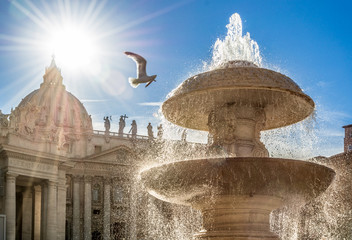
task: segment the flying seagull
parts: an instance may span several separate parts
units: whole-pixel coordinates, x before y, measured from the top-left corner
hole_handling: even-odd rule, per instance
[[[127,56],[131,58],[136,62],[137,68],[137,78],[129,78],[129,82],[131,86],[135,88],[138,87],[139,84],[143,83],[147,83],[145,87],[149,86],[153,81],[157,81],[154,79],[158,76],[156,75],[148,76],[146,72],[146,67],[147,61],[141,56],[137,54],[130,52],[124,52]]]

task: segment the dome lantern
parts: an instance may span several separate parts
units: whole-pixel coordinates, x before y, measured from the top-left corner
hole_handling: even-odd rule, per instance
[[[61,74],[61,70],[57,67],[55,62],[55,58],[53,55],[52,60],[50,66],[45,69],[45,73],[43,77],[44,82],[40,85],[55,87],[61,86],[59,87],[65,87],[62,82],[63,80],[63,78]]]

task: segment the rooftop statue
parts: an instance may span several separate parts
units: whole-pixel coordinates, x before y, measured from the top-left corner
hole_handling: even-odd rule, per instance
[[[128,118],[126,115],[127,114],[123,115],[120,116],[119,125],[118,135],[121,136],[123,136],[123,130],[125,126],[125,119]]]
[[[149,139],[153,139],[154,138],[153,133],[152,127],[153,128],[150,122],[147,127],[148,133],[148,135]]]
[[[105,132],[109,132],[110,130],[110,123],[111,117],[110,115],[110,119],[109,121],[109,117],[107,116],[103,118],[104,122]]]
[[[8,119],[9,114],[3,114],[1,110],[0,111],[0,127],[7,127],[9,122]]]
[[[158,130],[157,135],[159,139],[161,139],[163,135],[163,128],[161,123],[157,128]]]
[[[130,133],[132,134],[132,138],[136,138],[137,132],[137,125],[135,120],[133,120],[131,124],[131,128],[129,132]]]

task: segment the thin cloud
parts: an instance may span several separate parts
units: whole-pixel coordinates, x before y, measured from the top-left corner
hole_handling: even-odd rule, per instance
[[[138,105],[145,106],[161,106],[162,104],[162,102],[144,102],[142,103],[138,103]]]
[[[341,130],[339,131],[334,128],[335,129],[325,129],[321,130],[318,132],[321,136],[328,137],[339,137],[343,138],[345,135],[343,130]]]
[[[109,100],[105,99],[82,99],[84,100],[79,100],[83,103],[89,103],[102,102],[106,102]]]

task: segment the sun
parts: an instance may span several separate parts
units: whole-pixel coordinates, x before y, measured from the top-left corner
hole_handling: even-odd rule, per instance
[[[46,41],[47,45],[47,55],[53,54],[58,64],[68,70],[83,71],[91,69],[99,59],[98,60],[99,52],[99,45],[95,39],[96,34],[90,31],[86,27],[81,25],[77,25],[73,23],[65,23],[64,25],[53,27],[52,31],[50,31],[48,38]]]
[[[44,1],[11,1],[11,6],[28,21],[18,25],[18,36],[10,38],[17,41],[17,46],[20,51],[22,48],[28,49],[28,53],[38,56],[39,58],[48,61],[54,54],[56,63],[67,73],[81,74],[83,72],[89,74],[93,73],[103,58],[107,51],[104,50],[110,43],[105,33],[111,26],[112,13],[103,11],[107,9],[107,1],[100,1],[90,0],[79,2],[60,0],[48,3]]]

